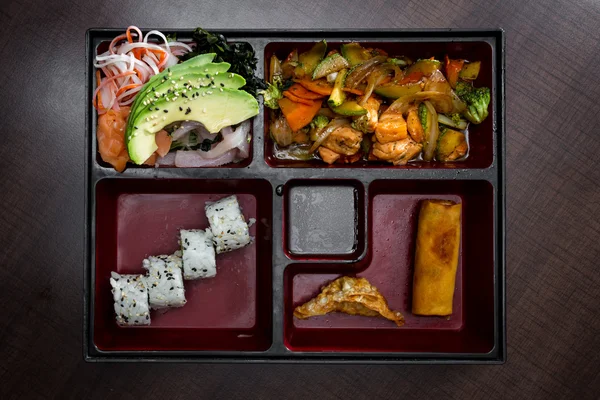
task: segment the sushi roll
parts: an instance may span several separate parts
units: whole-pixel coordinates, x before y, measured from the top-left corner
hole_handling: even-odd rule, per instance
[[[189,280],[193,280],[203,278],[210,278],[216,276],[216,269],[215,250],[213,244],[211,231],[207,230],[180,230],[180,238],[182,253],[184,279]]]
[[[236,196],[234,195],[222,199],[213,203],[207,203],[205,209],[216,248],[216,253],[223,253],[247,246],[251,241],[249,233],[249,228],[242,213]]]
[[[147,286],[143,275],[121,275],[115,272],[111,272],[110,285],[111,283],[114,302],[114,307],[117,323],[121,326],[127,326],[150,325],[150,313]]]
[[[145,278],[149,294],[149,304],[152,309],[161,309],[171,307],[180,307],[184,306],[186,302],[182,271],[182,261],[179,251],[175,254],[167,255],[151,256],[143,260],[143,267],[149,272]]]

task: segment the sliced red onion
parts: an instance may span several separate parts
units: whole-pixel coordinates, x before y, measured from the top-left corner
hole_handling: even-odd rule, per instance
[[[214,167],[224,165],[233,162],[236,158],[238,150],[236,149],[231,149],[215,158],[207,158],[203,157],[203,153],[205,154],[208,152],[203,152],[199,150],[193,151],[187,151],[177,150],[175,157],[175,166],[178,167],[188,168],[205,167]]]
[[[221,156],[230,150],[237,148],[244,145],[244,141],[247,141],[247,137],[249,130],[247,126],[242,124],[234,132],[230,132],[231,128],[223,128],[221,132],[222,132],[223,136],[223,140],[220,142],[209,151],[208,152],[204,152],[203,157],[213,159],[217,158]]]
[[[238,146],[239,151],[238,156],[241,159],[245,159],[249,157],[250,150],[250,146],[251,136],[250,138],[251,120],[247,120],[243,122],[240,125],[237,130],[243,130],[246,140],[244,140],[240,146]]]
[[[175,165],[176,153],[177,152],[169,152],[171,153],[167,153],[164,157],[158,157],[155,165],[160,166],[166,167]]]

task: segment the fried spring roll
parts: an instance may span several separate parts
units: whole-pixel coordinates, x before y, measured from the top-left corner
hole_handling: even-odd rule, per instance
[[[452,308],[456,274],[458,262],[460,239],[461,205],[451,201],[441,200],[423,200],[419,215],[414,274],[412,310],[413,314],[420,315],[446,316],[452,314]]]

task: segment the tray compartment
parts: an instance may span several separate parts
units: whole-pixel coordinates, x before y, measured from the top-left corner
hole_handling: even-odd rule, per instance
[[[97,116],[95,110],[92,112],[93,120],[92,128],[93,140],[93,149],[95,156],[95,160],[98,165],[99,166],[105,169],[112,170],[113,168],[110,164],[102,160],[102,158],[97,150],[96,132],[97,128]],[[252,163],[254,154],[252,140],[249,147],[249,153],[248,157],[236,163],[230,163],[225,165],[213,167],[197,167],[199,168],[187,167],[193,169],[207,169],[230,168],[245,168]],[[105,40],[98,43],[94,51],[95,55],[103,53],[108,50],[111,40]],[[132,163],[128,163],[126,169],[154,169],[156,166],[140,165],[136,165]],[[250,132],[250,137],[254,139],[254,124],[251,125]],[[189,43],[192,41],[186,40],[185,36],[180,39],[185,43]],[[174,166],[158,166],[161,168],[179,168]],[[94,77],[93,89],[95,90],[96,86],[95,79]]]
[[[419,352],[432,351],[448,353],[486,353],[492,350],[494,339],[494,262],[493,257],[494,225],[487,222],[493,219],[493,188],[487,181],[400,181],[376,180],[369,186],[369,258],[353,267],[338,265],[334,274],[330,265],[295,264],[288,267],[285,276],[285,344],[292,351]],[[415,316],[411,312],[413,267],[419,205],[421,200],[430,198],[451,200],[463,203],[462,236],[452,316],[448,318]],[[367,278],[385,296],[391,309],[401,311],[407,322],[401,329],[385,319],[352,316],[338,313],[301,320],[293,318],[293,308],[316,296],[322,286],[341,275],[351,274]]]
[[[357,180],[337,180],[303,179],[288,181],[285,186],[284,199],[284,243],[286,255],[293,259],[338,259],[342,260],[355,259],[363,253],[365,245],[364,230],[364,186]]]
[[[270,233],[272,224],[271,185],[265,180],[147,180],[103,179],[96,185],[96,253],[94,343],[102,351],[129,350],[265,350],[271,345],[271,290],[272,272],[270,255],[272,246]],[[232,193],[237,194],[244,215],[257,221],[250,229],[250,233],[255,239],[254,243],[244,248],[217,256],[217,275],[213,278],[185,282],[187,303],[184,307],[171,310],[163,314],[152,312],[152,325],[143,328],[118,327],[114,320],[109,279],[111,270],[120,273],[144,273],[140,263],[149,255],[170,254],[179,248],[177,238],[179,229],[204,228],[208,227],[204,209],[205,202],[218,200]]]
[[[329,165],[320,160],[300,161],[279,159],[275,156],[274,144],[269,135],[270,115],[269,111],[264,113],[265,160],[271,167],[318,168],[395,168],[409,169],[424,168],[430,169],[475,168],[487,168],[492,164],[494,156],[493,150],[494,126],[495,115],[491,110],[490,115],[481,125],[470,124],[468,136],[469,144],[469,154],[465,160],[456,162],[425,162],[421,161],[411,162],[404,166],[394,166],[390,164],[381,162],[365,162],[361,161],[351,164],[337,164]],[[495,87],[493,72],[494,59],[492,46],[488,42],[482,41],[431,42],[425,41],[378,41],[362,40],[355,39],[364,46],[383,49],[391,55],[407,56],[414,60],[424,58],[435,57],[440,61],[447,54],[454,58],[464,59],[483,62],[480,73],[474,84],[478,87],[483,86],[489,87],[493,91]],[[266,80],[267,78],[270,57],[274,54],[280,59],[285,59],[290,52],[295,48],[300,52],[308,50],[315,42],[322,39],[316,39],[312,42],[288,41],[271,42],[265,47],[264,68]],[[328,50],[339,47],[343,42],[328,40]],[[490,104],[490,111],[494,106],[494,95]]]

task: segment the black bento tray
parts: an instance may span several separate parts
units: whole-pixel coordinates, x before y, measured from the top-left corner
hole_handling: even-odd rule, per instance
[[[98,45],[122,33],[123,29],[89,29],[86,38],[86,193],[84,285],[84,357],[86,361],[137,362],[284,363],[379,363],[412,364],[428,363],[493,364],[503,363],[506,357],[505,272],[505,40],[502,29],[480,30],[233,30],[214,31],[224,35],[231,41],[246,41],[254,47],[258,61],[257,76],[264,76],[266,46],[273,42],[282,43],[314,42],[325,38],[328,42],[443,43],[466,46],[474,42],[485,42],[491,47],[492,106],[490,110],[492,145],[488,164],[475,166],[459,164],[454,167],[410,167],[376,166],[328,167],[324,165],[274,165],[268,161],[268,147],[265,142],[265,114],[261,102],[259,115],[253,119],[252,159],[244,166],[212,168],[171,168],[129,167],[121,174],[101,162],[97,154],[96,129],[96,113],[91,104],[95,85],[94,56]],[[102,181],[129,180],[147,188],[149,180],[169,185],[173,182],[220,182],[217,187],[230,187],[225,192],[235,193],[235,184],[249,179],[269,181],[272,193],[260,192],[267,198],[272,198],[271,224],[265,232],[271,233],[269,243],[272,249],[270,280],[272,284],[271,311],[266,313],[271,335],[268,345],[259,350],[99,350],[94,340],[97,245],[97,184]],[[415,351],[352,351],[325,344],[320,352],[300,345],[289,346],[293,339],[284,332],[289,324],[287,292],[295,275],[314,268],[315,274],[341,274],[340,270],[351,273],[371,257],[372,201],[374,195],[384,193],[437,193],[432,187],[441,187],[440,192],[462,195],[484,186],[490,186],[488,198],[491,202],[488,222],[493,253],[488,255],[493,264],[489,287],[493,289],[493,331],[490,335],[489,352],[441,351],[433,345],[431,350],[419,348]],[[359,186],[356,212],[360,217],[357,236],[362,241],[352,254],[337,257],[323,256],[300,257],[290,254],[285,241],[286,197],[290,188],[312,183],[319,185]],[[178,40],[190,39],[193,30],[163,29],[163,34],[176,33]],[[463,240],[476,240],[469,230]],[[398,189],[385,189],[387,184]]]

